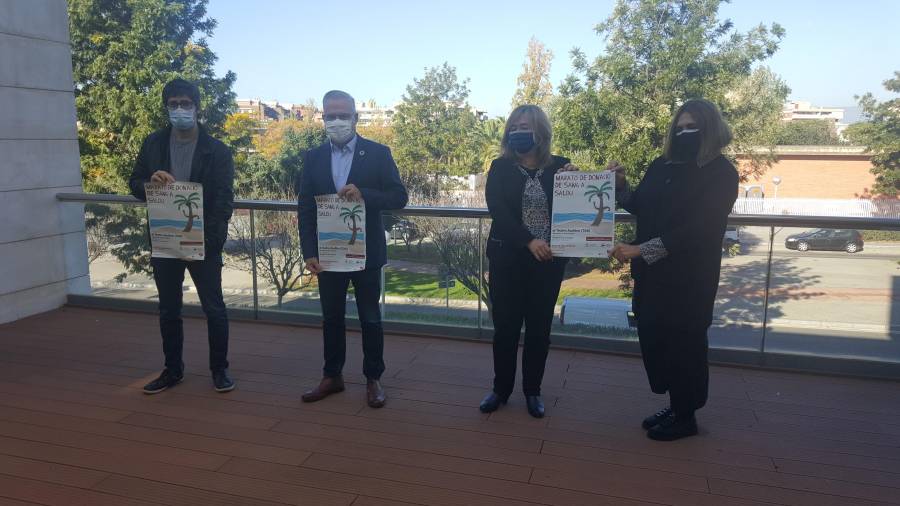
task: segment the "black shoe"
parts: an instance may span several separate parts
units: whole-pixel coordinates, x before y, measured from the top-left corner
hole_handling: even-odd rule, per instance
[[[655,427],[649,430],[647,434],[650,439],[661,441],[672,441],[698,434],[698,429],[695,417],[693,415],[689,417],[682,417],[674,415],[663,420]]]
[[[667,407],[644,419],[642,423],[642,429],[648,430],[654,427],[664,420],[672,415],[673,413],[670,407]]]
[[[159,393],[182,382],[184,378],[183,373],[174,373],[168,368],[163,370],[159,377],[143,386],[143,392],[149,395]]]
[[[545,413],[544,405],[539,395],[532,395],[530,396],[526,395],[526,402],[528,411],[530,415],[536,418],[543,418]]]
[[[490,392],[481,402],[479,408],[482,413],[490,413],[495,411],[499,408],[501,404],[506,405],[508,397],[502,397],[494,392]]]
[[[222,370],[220,371],[213,371],[212,376],[214,385],[217,392],[223,393],[231,391],[235,388],[235,382],[231,379],[227,373],[227,370]]]

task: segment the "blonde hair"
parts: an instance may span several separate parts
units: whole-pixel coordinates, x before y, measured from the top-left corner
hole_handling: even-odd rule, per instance
[[[527,119],[533,132],[535,143],[537,147],[535,154],[538,161],[538,168],[548,167],[552,161],[551,149],[552,143],[552,128],[549,118],[541,108],[535,105],[521,105],[514,109],[507,120],[503,133],[501,144],[501,152],[503,157],[513,160],[518,160],[520,156],[508,144],[511,125],[517,123],[523,116]]]
[[[676,126],[680,116],[684,113],[690,114],[699,130],[701,141],[697,159],[698,165],[705,165],[721,154],[723,149],[732,141],[732,134],[718,107],[713,103],[704,99],[690,99],[681,106],[673,117],[666,137],[663,154],[667,159],[672,160],[672,147],[674,142]]]

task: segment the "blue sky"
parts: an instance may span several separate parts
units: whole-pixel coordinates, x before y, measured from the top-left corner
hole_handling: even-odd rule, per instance
[[[391,104],[401,99],[407,85],[427,68],[449,62],[462,78],[470,78],[470,103],[495,115],[506,115],[529,40],[534,35],[554,52],[551,80],[556,86],[571,70],[569,51],[577,45],[591,58],[603,49],[603,41],[592,28],[611,14],[614,0],[557,0],[552,2],[527,0],[495,0],[440,2],[429,0],[397,0],[322,2],[303,0],[210,0],[209,13],[219,24],[209,44],[219,57],[217,72],[234,71],[238,77],[235,90],[240,98],[276,99],[285,102],[304,102],[311,97],[318,102],[326,90],[340,87],[361,100],[374,99],[381,104]],[[900,0],[736,0],[720,9],[721,16],[731,18],[740,30],[761,23],[779,22],[788,32],[777,54],[766,63],[792,87],[791,98],[825,106],[854,106],[853,95],[871,91],[882,98],[887,96],[880,83],[900,68]]]

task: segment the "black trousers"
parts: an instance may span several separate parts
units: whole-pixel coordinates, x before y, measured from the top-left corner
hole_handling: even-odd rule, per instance
[[[668,325],[657,322],[643,322],[638,317],[638,331],[643,360],[652,392],[659,394],[669,392],[671,407],[677,415],[689,416],[707,403],[709,378],[707,327],[697,327]]]
[[[364,355],[363,372],[367,379],[379,380],[385,369],[383,357],[384,339],[380,308],[381,280],[381,269],[366,269],[362,271],[350,272],[323,272],[318,275],[319,291],[323,317],[324,354],[325,363],[322,374],[327,377],[335,377],[341,375],[346,359],[346,328],[345,323],[346,299],[349,283],[353,283],[359,319],[361,324],[363,351]]]
[[[527,249],[513,252],[502,252],[489,260],[489,286],[494,327],[493,354],[495,376],[493,389],[496,394],[506,399],[514,390],[518,347],[523,322],[525,326],[522,360],[523,390],[525,395],[540,395],[541,385],[550,344],[550,335],[556,302],[565,270],[566,259],[556,259],[546,262],[538,262]]]
[[[159,297],[160,330],[162,337],[166,368],[179,373],[183,372],[183,347],[184,337],[182,316],[184,271],[187,269],[193,279],[207,322],[209,350],[209,366],[212,371],[224,370],[228,367],[227,354],[228,350],[229,328],[226,308],[222,292],[222,260],[220,254],[211,256],[202,261],[185,261],[176,259],[152,258],[151,263]]]

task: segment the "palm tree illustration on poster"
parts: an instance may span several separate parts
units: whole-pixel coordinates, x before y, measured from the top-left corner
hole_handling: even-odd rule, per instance
[[[316,196],[317,212],[317,229],[319,261],[322,267],[327,271],[347,272],[365,269],[366,252],[365,247],[365,203],[361,201],[351,201],[342,199],[334,194]]]
[[[167,185],[155,184],[146,184],[148,219],[153,257],[164,258],[175,258],[191,260],[202,260],[204,256],[203,190],[201,184],[176,182]]]
[[[612,248],[615,226],[615,202],[613,172],[562,172],[555,175],[553,193],[554,197],[551,221],[551,250],[555,256],[566,257],[606,257],[608,249]]]

